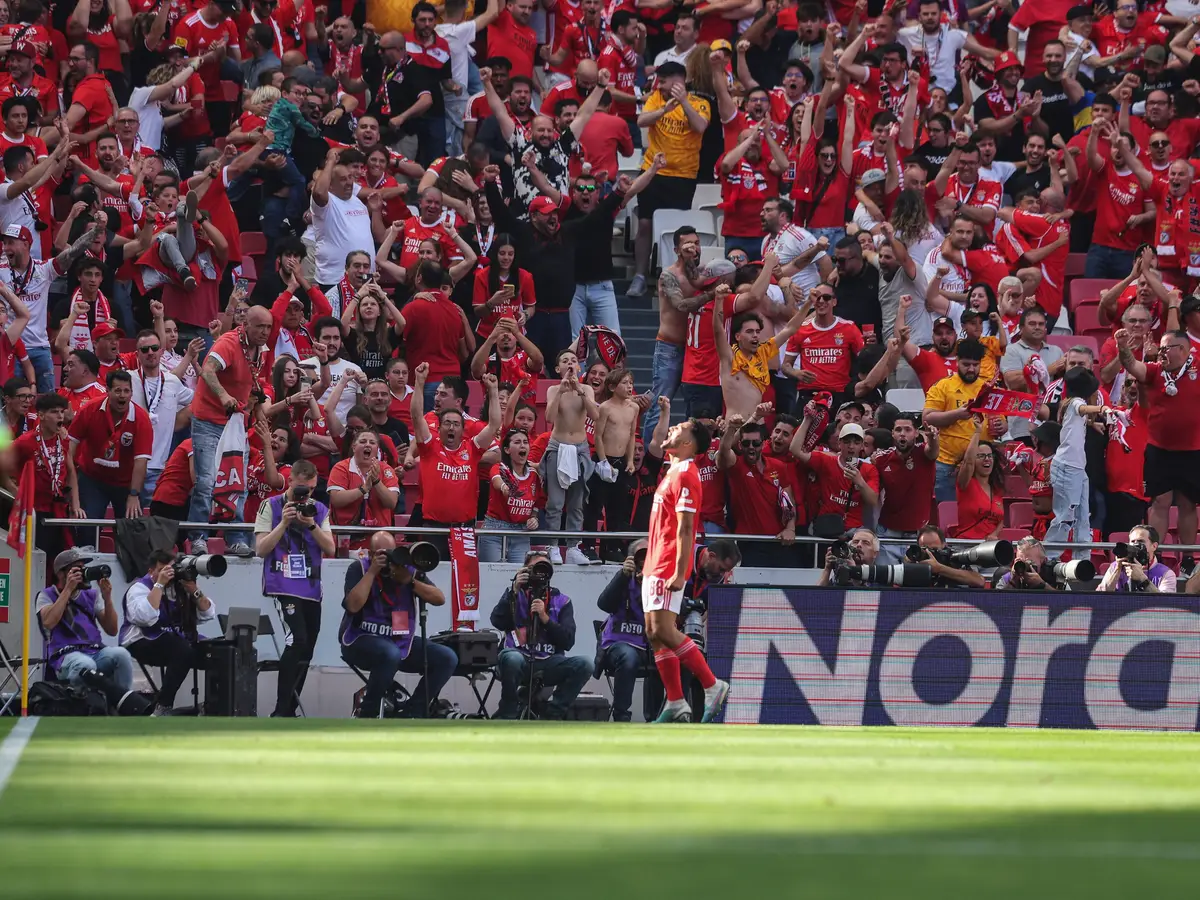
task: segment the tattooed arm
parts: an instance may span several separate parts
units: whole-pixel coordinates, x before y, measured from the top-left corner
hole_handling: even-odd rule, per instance
[[[697,311],[713,299],[715,295],[712,291],[705,291],[690,297],[685,298],[683,294],[683,287],[678,277],[667,268],[661,274],[659,280],[659,287],[660,295],[666,299],[674,308],[684,313],[692,313]]]
[[[54,258],[54,267],[58,274],[66,274],[74,262],[86,249],[92,243],[102,226],[97,223],[93,223],[69,246]]]

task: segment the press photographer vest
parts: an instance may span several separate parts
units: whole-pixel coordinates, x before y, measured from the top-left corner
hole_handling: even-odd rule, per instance
[[[287,529],[280,540],[265,559],[262,571],[262,591],[265,596],[288,597],[317,601],[322,600],[321,577],[321,551],[313,532],[302,526]],[[267,500],[271,513],[271,528],[277,527],[282,519],[283,506],[287,501],[286,493]],[[317,509],[314,519],[318,528],[324,525],[329,510],[324,504],[315,501]]]
[[[92,588],[81,591],[66,604],[61,619],[50,631],[42,624],[42,616],[37,617],[44,644],[44,652],[52,670],[57,673],[65,656],[76,651],[93,656],[103,648],[103,638],[95,613],[97,589]],[[52,602],[56,602],[59,597],[58,587],[50,586],[43,591]]]
[[[601,649],[605,650],[616,643],[625,643],[641,649],[647,649],[644,616],[641,600],[641,589],[636,579],[631,577],[628,581],[628,600],[609,616],[604,624],[601,635]]]
[[[194,631],[189,634],[182,626],[182,609],[176,598],[175,584],[173,583],[163,588],[159,608],[158,622],[151,626],[137,626],[129,622],[128,589],[122,600],[122,624],[119,635],[119,640],[123,647],[129,632],[133,629],[138,628],[145,640],[154,640],[166,633],[176,634],[189,639],[195,639],[197,635]],[[152,590],[155,582],[153,576],[148,575],[136,580],[133,584],[141,584]]]
[[[534,616],[534,642],[527,644],[531,620],[529,613],[531,598],[525,591],[518,591],[514,614],[515,629],[505,634],[504,647],[520,650],[527,657],[531,656],[535,659],[545,659],[560,653],[552,641],[542,640],[543,630],[540,618]],[[557,624],[562,609],[570,602],[568,597],[552,587],[546,606],[549,618]],[[525,640],[518,640],[518,632],[525,636]]]
[[[402,585],[376,577],[364,606],[356,613],[345,612],[339,630],[342,646],[349,646],[362,636],[380,637],[392,641],[406,658],[409,654],[417,621],[417,607],[412,584]]]

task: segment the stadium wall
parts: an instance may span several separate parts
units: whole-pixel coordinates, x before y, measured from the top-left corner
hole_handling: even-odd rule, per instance
[[[715,673],[733,685],[724,720],[733,723],[853,725],[1051,727],[1195,731],[1200,717],[1200,598],[1168,595],[869,590],[767,586],[716,587],[710,600],[707,655]]]

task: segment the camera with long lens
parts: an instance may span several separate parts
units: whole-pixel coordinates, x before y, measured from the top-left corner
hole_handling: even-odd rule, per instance
[[[932,584],[933,577],[931,566],[911,563],[892,565],[856,564],[846,563],[838,567],[835,574],[835,582],[842,587],[857,583],[890,586],[927,587]]]
[[[925,553],[929,554],[942,565],[952,568],[963,569],[973,565],[982,568],[1002,567],[1012,565],[1015,554],[1013,544],[1006,539],[988,542],[969,548],[958,550],[948,547],[936,548],[923,548],[918,545],[913,545],[906,549],[906,559],[913,563],[925,560]]]
[[[227,570],[227,562],[224,555],[210,554],[188,555],[179,557],[174,564],[175,580],[180,581],[194,581],[200,576],[215,578],[223,576]]]
[[[311,497],[311,487],[304,485],[297,485],[292,488],[292,498],[299,515],[309,518],[315,517],[317,510],[316,502]]]
[[[81,575],[83,583],[88,583],[105,579],[110,578],[112,574],[112,570],[110,566],[106,564],[98,564],[83,567]]]
[[[411,568],[418,572],[425,573],[433,571],[440,563],[440,555],[436,546],[428,542],[418,542],[411,545],[400,545],[388,551],[388,560],[391,565]]]
[[[647,548],[643,547],[634,552],[633,557],[634,561],[635,577],[639,578],[642,577],[644,567],[648,552]]]
[[[1089,559],[1081,559],[1068,562],[1056,562],[1046,559],[1039,567],[1025,560],[1017,560],[1012,565],[1012,574],[1014,579],[1020,579],[1035,573],[1047,584],[1056,587],[1063,587],[1070,582],[1089,582],[1095,575],[1095,567]]]
[[[553,573],[553,566],[548,560],[539,559],[529,567],[527,590],[533,593],[543,593],[548,589]]]
[[[680,615],[681,619],[680,630],[684,635],[692,639],[703,652],[706,641],[706,630],[704,616],[707,610],[707,602],[703,599],[687,598],[684,603]]]
[[[1119,560],[1123,560],[1127,562],[1135,562],[1146,568],[1150,565],[1149,551],[1144,542],[1138,541],[1131,542],[1117,542],[1114,547],[1114,557]]]

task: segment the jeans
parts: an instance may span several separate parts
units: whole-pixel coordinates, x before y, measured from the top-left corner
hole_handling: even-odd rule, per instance
[[[631,721],[631,709],[633,694],[639,671],[648,658],[648,652],[627,643],[615,643],[604,651],[603,662],[603,669],[613,676],[612,719],[620,723]]]
[[[523,564],[525,556],[530,546],[529,531],[522,525],[502,521],[489,516],[484,519],[483,528],[514,532],[512,536],[507,537],[507,551],[504,550],[505,537],[489,535],[478,535],[477,540],[478,558],[480,562],[496,562],[503,561],[511,563]]]
[[[723,396],[721,386],[716,386],[686,383],[682,383],[681,387],[685,403],[685,415],[689,417],[697,416],[702,411],[706,416],[714,418],[722,413],[723,405]]]
[[[38,394],[55,392],[54,366],[51,349],[47,347],[28,347],[27,352],[35,371]]]
[[[147,469],[142,492],[140,498],[143,506],[148,506],[151,500],[159,478],[163,469]]]
[[[593,663],[581,655],[569,657],[560,654],[544,659],[528,660],[521,651],[509,647],[500,651],[497,667],[498,676],[501,683],[501,695],[496,719],[516,719],[519,713],[517,692],[521,686],[529,684],[531,663],[535,673],[541,676],[542,684],[557,687],[545,707],[543,718],[561,720],[576,697],[592,676]]]
[[[195,365],[196,370],[199,371],[201,363],[214,343],[214,339],[210,331],[205,327],[178,322],[179,346],[186,347],[191,340],[198,338],[202,339],[205,345],[203,351],[197,359]]]
[[[937,460],[935,467],[935,498],[939,503],[956,501],[957,497],[956,489],[957,465],[948,464]]]
[[[1131,251],[1117,249],[1093,243],[1088,249],[1085,264],[1085,278],[1105,278],[1122,279],[1131,272],[1135,254]]]
[[[88,519],[105,519],[108,506],[112,506],[114,519],[122,519],[126,517],[126,503],[129,496],[129,487],[105,483],[92,478],[78,470],[77,474],[80,505]],[[75,529],[77,543],[84,544],[97,543],[93,536],[99,532],[95,526],[84,526]]]
[[[903,563],[906,548],[898,544],[881,544],[877,559],[878,563],[887,565]],[[908,539],[912,544],[916,544],[917,532],[903,532],[876,525],[875,532],[878,538]]]
[[[196,477],[187,519],[192,522],[209,522],[217,463],[217,446],[224,428],[224,424],[217,424],[194,418],[192,424],[193,456]],[[248,534],[244,532],[227,532],[225,536],[227,545],[238,543],[248,543]],[[236,505],[237,520],[241,521],[244,514],[245,491],[238,498]],[[190,532],[189,536],[192,541],[207,538],[207,530],[200,529]],[[243,454],[243,459],[247,461],[248,449]]]
[[[431,383],[427,382],[423,389],[423,398],[424,408],[426,412],[434,410],[435,406],[436,392],[440,379]]]
[[[558,353],[572,344],[573,337],[570,332],[570,315],[567,310],[557,311],[543,311],[539,309],[527,325],[527,336],[541,351],[544,357],[546,366],[554,378],[560,377],[553,373]]]
[[[116,313],[120,326],[124,330],[126,335],[136,335],[138,328],[133,312],[132,281],[113,281],[112,309]]]
[[[1050,479],[1053,490],[1053,510],[1054,516],[1044,539],[1044,543],[1064,542],[1071,540],[1078,542],[1090,542],[1090,511],[1089,500],[1090,488],[1086,470],[1063,464],[1053,459],[1050,468]]]
[[[286,161],[283,167],[272,171],[280,181],[288,190],[288,196],[284,202],[283,215],[295,229],[300,229],[305,208],[308,181],[300,171],[294,159],[288,151],[280,148],[269,148],[264,155],[276,154],[283,155]],[[258,172],[248,172],[234,179],[227,188],[227,193],[231,202],[235,202],[243,196],[252,185]]]
[[[446,121],[444,116],[423,115],[414,119],[412,123],[416,133],[418,145],[415,160],[424,167],[428,167],[432,162],[445,154],[446,142]]]
[[[761,256],[762,238],[724,235],[724,246],[726,254],[732,249],[739,249],[745,252],[752,263],[760,260]]]
[[[846,236],[845,227],[836,227],[814,228],[807,229],[812,233],[815,238],[825,237],[828,238],[830,247],[836,246],[837,242]]]
[[[110,678],[119,690],[126,692],[132,690],[133,680],[133,662],[129,651],[124,648],[112,646],[102,648],[93,656],[79,651],[68,653],[63,659],[57,674],[58,680],[68,682],[75,687],[82,684],[81,675],[92,670]]]
[[[576,286],[569,312],[570,333],[573,339],[586,324],[600,325],[609,328],[620,336],[621,330],[615,293],[612,280],[596,282],[581,283]]]
[[[685,347],[660,340],[656,340],[652,363],[652,383],[651,392],[654,397],[662,396],[673,399],[681,383]],[[643,441],[648,447],[653,432],[659,418],[658,404],[653,402],[645,414],[643,428]]]
[[[414,636],[407,656],[403,655],[401,650],[392,640],[376,635],[362,635],[351,644],[342,648],[342,657],[350,664],[369,672],[360,712],[361,717],[378,717],[380,705],[397,673],[424,674],[425,654],[428,658],[428,684],[423,676],[405,709],[405,718],[427,718],[431,701],[436,699],[458,666],[458,653],[446,646]]]
[[[705,521],[703,524],[703,532],[707,535],[723,535],[727,533],[726,528],[723,526],[713,522]]]

